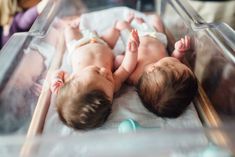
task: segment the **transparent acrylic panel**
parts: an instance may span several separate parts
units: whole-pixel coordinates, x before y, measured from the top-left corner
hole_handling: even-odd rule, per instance
[[[118,134],[116,129],[97,132],[90,132],[84,135],[56,136],[50,133],[35,137],[31,139],[25,139],[25,135],[32,117],[34,109],[40,98],[38,92],[45,81],[47,73],[52,66],[53,60],[57,58],[65,48],[62,37],[64,28],[63,21],[70,20],[69,18],[77,18],[83,13],[101,10],[114,6],[124,5],[126,3],[111,3],[111,1],[96,1],[93,4],[89,1],[67,0],[52,0],[39,17],[27,34],[20,34],[13,36],[1,52],[0,57],[1,72],[0,79],[0,133],[9,135],[0,137],[0,152],[1,156],[18,156],[24,146],[30,144],[36,144],[36,150],[32,150],[30,145],[31,156],[72,156],[76,153],[82,156],[142,156],[146,155],[153,156],[157,154],[164,156],[207,156],[203,153],[209,146],[209,151],[219,148],[219,152],[225,153],[220,156],[231,156],[230,152],[234,150],[234,136],[233,132],[234,128],[226,128],[221,132],[229,135],[230,143],[214,141],[214,137],[221,137],[221,133],[217,133],[218,129],[214,129],[205,130],[201,128],[195,131],[186,129],[169,131],[157,128],[150,130],[141,129],[140,132],[132,134]],[[187,2],[178,0],[174,1],[163,0],[159,0],[154,3],[156,11],[153,12],[161,15],[164,22],[169,40],[168,51],[172,52],[175,41],[188,33],[192,39],[192,49],[186,58],[186,62],[192,68],[214,106],[220,111],[234,115],[234,60],[234,52],[233,41],[234,37],[226,27],[218,25],[207,24],[199,17],[187,6]],[[144,7],[137,1],[129,6],[136,9]],[[23,135],[13,135],[14,133]]]
[[[146,156],[153,156],[178,157],[205,157],[209,156],[218,157],[232,157],[234,152],[234,136],[233,132],[234,128],[231,124],[229,127],[219,128],[189,129],[180,130],[182,129],[151,129],[139,130],[135,132],[131,132],[124,134],[117,133],[117,130],[109,130],[93,133],[89,133],[82,135],[60,136],[60,137],[52,135],[29,138],[25,138],[21,136],[1,137],[0,150],[1,156],[5,157],[24,156],[40,157],[45,156],[51,156],[49,157],[60,156],[66,157],[69,156],[112,156],[116,157],[121,156],[135,156],[139,157]]]
[[[161,15],[165,25],[169,31],[168,36],[172,37],[170,50],[172,50],[174,45],[175,40],[180,39],[183,35],[190,34],[192,41],[192,52],[186,54],[186,61],[196,75],[206,94],[216,111],[219,115],[222,121],[234,120],[235,116],[235,106],[234,108],[235,100],[235,49],[234,45],[235,41],[235,35],[234,31],[224,23],[206,23],[188,4],[183,1],[179,0],[180,1],[168,1],[170,5],[166,5]]]
[[[56,54],[61,51],[62,44],[63,46],[63,40],[61,43],[61,38],[63,34],[57,32],[53,25],[44,35],[38,34],[19,34],[13,35],[11,39],[2,50],[2,52],[0,55],[2,67],[1,74],[2,75],[1,79],[0,104],[0,134],[10,134],[14,133],[18,134],[26,134],[33,114],[43,87],[47,74],[48,70],[51,66],[53,58],[55,58]],[[23,43],[19,48],[19,44],[18,40],[23,40]],[[9,64],[7,68],[8,62]]]
[[[60,20],[69,20],[74,16],[78,17],[82,12],[89,12],[93,10],[99,10],[116,6],[127,6],[133,8],[137,8],[137,1],[108,1],[106,0],[98,1],[55,0],[51,0],[40,16],[36,20],[29,32],[23,33],[17,33],[11,37],[11,38],[1,51],[0,56],[0,101],[0,134],[26,134],[36,106],[48,71],[51,66],[52,60],[58,56],[59,52],[64,51],[63,38],[63,24]],[[151,3],[155,3],[152,0]]]

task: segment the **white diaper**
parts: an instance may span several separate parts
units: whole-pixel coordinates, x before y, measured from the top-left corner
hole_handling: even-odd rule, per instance
[[[166,46],[167,46],[167,38],[165,34],[163,33],[158,32],[153,28],[146,23],[142,23],[142,24],[137,23],[135,19],[131,22],[131,26],[137,30],[140,37],[145,36],[149,36],[159,40],[160,41]],[[122,31],[121,32],[121,37],[124,42],[127,42],[129,37],[129,33],[127,32],[130,32],[126,29]]]
[[[75,49],[76,48],[84,45],[91,42],[101,43],[102,44],[107,45],[107,43],[99,37],[97,33],[93,31],[91,31],[87,29],[83,30],[81,30],[81,32],[83,36],[84,37],[78,40],[74,40],[70,41],[67,45],[68,53],[68,58],[67,56],[68,64],[71,60],[71,58]]]

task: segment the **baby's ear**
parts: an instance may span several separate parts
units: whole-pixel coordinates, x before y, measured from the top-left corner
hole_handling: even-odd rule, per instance
[[[59,79],[55,80],[52,80],[50,88],[52,92],[52,93],[57,94],[59,90],[64,84],[63,80]]]
[[[51,79],[51,83],[50,88],[52,92],[53,93],[57,94],[60,88],[64,85],[65,79],[65,77],[69,77],[68,76],[67,72],[63,71],[59,70],[61,71],[55,71],[52,75]]]

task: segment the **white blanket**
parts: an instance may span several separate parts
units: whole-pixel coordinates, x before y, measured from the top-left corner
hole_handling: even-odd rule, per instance
[[[135,120],[144,128],[164,128],[171,127],[176,128],[201,127],[202,125],[200,121],[197,113],[192,103],[190,105],[184,113],[179,117],[175,119],[160,118],[148,111],[142,104],[134,87],[132,87],[125,85],[120,91],[114,100],[112,112],[107,121],[101,128],[95,129],[92,131],[100,130],[104,130],[111,129],[118,130],[118,126],[124,119],[131,118]],[[89,28],[95,30],[100,34],[104,33],[116,20],[121,19],[126,19],[131,9],[124,7],[120,7],[111,9],[88,13],[81,16],[80,28]],[[44,133],[50,133],[62,135],[74,134],[81,133],[85,133],[80,131],[76,131],[63,125],[59,119],[55,109],[54,100],[52,96],[52,102],[49,110],[44,128]],[[137,15],[142,17],[146,20],[151,19],[138,11],[131,10]],[[62,68],[70,71],[69,67],[66,61],[66,56],[65,54],[63,63]],[[120,48],[120,45],[116,45],[116,49]]]

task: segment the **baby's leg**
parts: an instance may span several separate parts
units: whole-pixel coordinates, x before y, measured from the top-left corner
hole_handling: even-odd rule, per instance
[[[106,33],[101,37],[110,47],[111,48],[113,49],[118,39],[120,34],[119,29],[118,31],[115,27],[111,27],[113,28],[108,29]]]
[[[151,22],[153,26],[156,30],[157,31],[163,33],[165,33],[165,31],[163,23],[159,15],[152,15],[151,20]]]
[[[82,35],[78,27],[75,27],[71,25],[67,25],[65,28],[64,33],[66,46],[68,47],[69,43],[74,40],[78,40],[82,38]]]
[[[126,20],[130,25],[132,21],[134,20],[137,22],[135,23],[141,24],[145,22],[143,18],[139,17],[136,17],[133,12],[130,12]]]
[[[114,47],[120,35],[120,31],[127,29],[129,31],[133,30],[132,29],[129,23],[125,21],[117,21],[112,28],[111,28],[106,32],[107,33],[103,35],[102,38],[103,39],[108,43],[111,48],[115,48]]]

